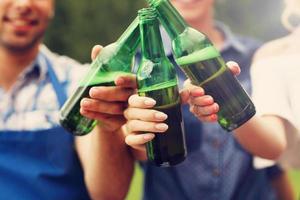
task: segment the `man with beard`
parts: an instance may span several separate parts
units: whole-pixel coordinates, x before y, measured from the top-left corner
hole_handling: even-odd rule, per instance
[[[0,0],[0,141],[0,199],[52,200],[57,199],[123,199],[127,192],[133,166],[122,135],[117,131],[124,122],[122,112],[113,114],[110,109],[116,108],[123,109],[122,101],[126,101],[130,93],[133,83],[129,77],[120,77],[115,81],[119,88],[116,95],[112,95],[117,87],[99,88],[93,88],[94,104],[86,106],[86,101],[82,102],[82,113],[88,116],[92,112],[95,119],[101,119],[102,125],[98,125],[92,133],[86,136],[75,138],[58,126],[58,115],[59,109],[86,69],[72,59],[54,54],[41,43],[47,27],[54,14],[54,0]],[[101,47],[96,47],[93,52],[93,58],[100,51]],[[124,88],[125,93],[119,89]],[[106,184],[109,179],[111,184]]]

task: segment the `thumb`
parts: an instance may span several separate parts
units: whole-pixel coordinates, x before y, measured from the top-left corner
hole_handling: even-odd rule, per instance
[[[238,64],[239,63],[237,63],[233,61],[230,61],[226,63],[226,64],[232,73],[232,74],[236,76],[240,74],[241,70]]]
[[[190,91],[188,89],[184,89],[180,92],[181,102],[183,104],[189,103],[188,102],[190,95]]]
[[[92,49],[91,55],[91,59],[94,60],[99,54],[103,47],[100,45],[95,45]]]

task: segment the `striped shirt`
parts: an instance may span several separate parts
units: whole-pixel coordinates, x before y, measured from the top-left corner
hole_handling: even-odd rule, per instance
[[[9,91],[5,91],[0,86],[0,130],[35,130],[51,128],[57,125],[59,117],[59,106],[57,98],[47,72],[47,65],[44,58],[38,56],[18,77],[17,81]],[[53,53],[42,44],[39,51],[48,58],[54,70],[59,81],[65,89],[67,95],[70,95],[71,93],[76,87],[79,81],[85,73],[88,68],[83,66],[74,60],[64,56],[60,56]]]

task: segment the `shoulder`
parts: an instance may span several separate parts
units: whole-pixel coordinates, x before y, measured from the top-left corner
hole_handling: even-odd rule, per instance
[[[55,72],[57,77],[60,82],[65,84],[68,89],[68,90],[72,90],[78,83],[83,77],[87,71],[89,69],[88,64],[82,64],[79,62],[69,57],[64,55],[60,55],[49,50],[46,46],[42,45],[40,48],[40,50],[49,60],[52,65],[53,69]]]
[[[226,61],[233,60],[237,62],[241,65],[246,66],[246,68],[250,67],[250,65],[252,61],[253,56],[256,51],[261,45],[262,43],[258,40],[254,38],[235,34],[231,34],[225,41],[225,48],[221,51],[223,56]]]
[[[232,60],[236,61],[242,68],[242,73],[248,74],[249,69],[253,58],[253,56],[256,51],[261,45],[262,43],[258,40],[254,38],[235,34],[232,34],[229,39],[229,42],[226,43],[230,45],[230,46],[222,51],[222,55],[226,62]]]
[[[57,75],[58,79],[62,81],[68,78],[73,78],[75,79],[81,77],[83,72],[86,71],[87,67],[85,63],[85,65],[69,57],[64,55],[60,55],[49,50],[45,45],[41,45],[40,50],[49,60],[51,63],[53,68]]]
[[[49,50],[45,45],[41,45],[40,47],[40,51],[49,59],[56,69],[57,65],[59,65],[59,68],[64,69],[64,68],[77,67],[82,67],[82,64],[75,60],[69,57],[64,55],[60,55]]]
[[[234,35],[234,38],[245,50],[253,52],[255,51],[262,46],[263,42],[253,37],[238,35]]]
[[[218,30],[221,35],[223,35],[225,49],[227,45],[228,45],[234,49],[238,52],[243,53],[247,53],[250,51],[256,50],[257,48],[261,46],[262,42],[257,39],[253,37],[245,36],[247,35],[242,35],[232,30],[231,29],[228,25],[220,21],[215,21],[215,26],[216,30]]]

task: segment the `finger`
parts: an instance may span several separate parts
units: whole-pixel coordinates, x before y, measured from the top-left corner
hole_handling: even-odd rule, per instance
[[[148,142],[152,140],[153,138],[154,140],[155,134],[151,133],[146,133],[144,134],[131,134],[127,136],[126,135],[125,142],[125,143],[129,145],[130,146],[141,147],[139,146],[143,145]]]
[[[110,131],[114,131],[118,129],[123,125],[127,122],[126,121],[125,118],[121,115],[114,115],[114,116],[101,113],[94,112],[90,111],[83,110],[81,109],[80,111],[82,115],[90,119],[97,120],[98,122],[99,120],[98,125]]]
[[[183,89],[180,93],[181,102],[182,104],[186,104],[189,100],[190,96],[190,91],[187,89]]]
[[[165,132],[168,128],[168,125],[164,123],[147,122],[138,120],[129,120],[131,121],[127,121],[126,127],[128,132],[146,132],[161,133]]]
[[[109,117],[105,119],[101,120],[99,117],[98,121],[100,121],[99,126],[105,128],[107,130],[111,131],[115,131],[121,128],[121,126],[123,126],[126,122],[125,118],[122,116],[119,116],[115,117]]]
[[[131,88],[137,89],[136,76],[132,74],[127,74],[129,75],[122,75],[116,78],[115,83],[117,86]]]
[[[153,99],[148,97],[141,97],[136,94],[131,96],[130,96],[128,100],[128,103],[130,107],[141,108],[152,108],[156,103],[157,102]]]
[[[192,98],[190,98],[190,102],[188,102],[192,105],[199,106],[208,106],[214,103],[214,101],[212,97],[208,95],[206,95],[204,96]]]
[[[165,113],[150,109],[149,109],[129,108],[124,111],[124,115],[127,120],[140,120],[145,121],[160,122],[166,120],[168,116]]]
[[[82,111],[86,111],[99,113],[117,115],[122,115],[127,106],[127,104],[126,103],[118,102],[110,102],[93,99],[88,98],[84,98],[81,102],[81,107]]]
[[[94,86],[96,87],[92,87],[89,92],[90,97],[95,99],[100,100],[111,102],[116,101],[122,101],[127,102],[128,98],[136,91],[130,88],[124,88],[116,86]]]
[[[215,114],[218,112],[219,108],[219,106],[215,103],[209,106],[202,107],[198,106],[192,106],[190,107],[190,111],[198,116],[203,116]]]
[[[239,75],[241,71],[240,67],[239,67],[238,63],[237,63],[233,61],[230,61],[226,63],[226,64],[233,74],[234,75]]]
[[[128,145],[133,149],[138,151],[132,151],[132,153],[136,159],[142,161],[146,161],[147,159],[147,154],[146,145],[144,144],[140,145]],[[126,140],[126,138],[124,139]],[[126,143],[126,141],[124,142]]]
[[[183,86],[186,87],[190,87],[191,84],[192,86],[190,79],[186,79],[188,80],[185,80]]]
[[[211,115],[203,116],[199,116],[195,115],[200,121],[205,122],[211,122],[209,123],[213,122],[216,122],[218,120],[218,116],[215,114]]]
[[[203,88],[199,86],[193,85],[190,81],[189,79],[185,81],[184,84],[184,89],[190,91],[190,94],[193,96],[201,96],[205,94],[205,92]]]
[[[100,45],[95,45],[92,49],[91,55],[91,59],[94,60],[98,55],[102,49],[103,47]]]
[[[191,96],[196,97],[203,96],[205,93],[203,88],[202,87],[194,86],[193,87],[188,90],[190,90],[190,94]]]
[[[133,153],[135,158],[140,161],[146,161],[147,159],[146,148],[145,144],[141,144],[143,145],[130,145],[131,148],[138,150],[138,152],[134,151]]]

